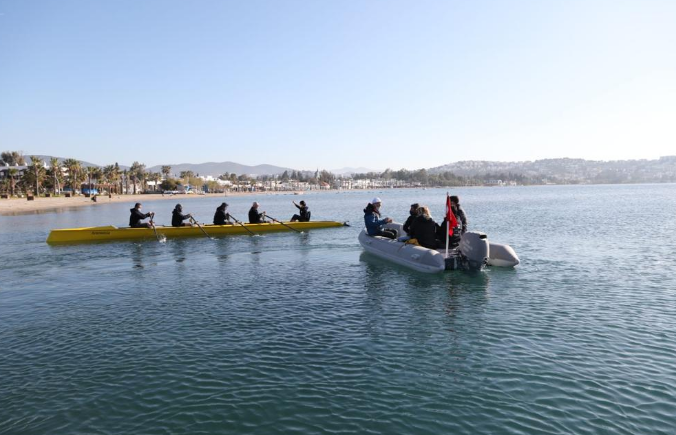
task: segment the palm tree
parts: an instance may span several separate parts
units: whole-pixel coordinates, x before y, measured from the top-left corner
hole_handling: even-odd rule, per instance
[[[54,195],[57,195],[60,190],[60,181],[59,179],[61,175],[61,167],[58,158],[53,157],[50,159],[50,163],[54,184]]]
[[[0,160],[4,162],[8,166],[22,166],[26,165],[25,158],[21,152],[13,151],[8,151],[0,153]]]
[[[161,173],[164,175],[165,179],[169,177],[171,170],[171,166],[167,165],[163,165],[162,167],[161,165]]]
[[[90,166],[89,166],[85,168],[86,172],[86,175],[88,183],[89,194],[91,194],[92,186],[92,179],[94,167]]]
[[[70,159],[65,159],[62,163],[68,172],[68,183],[74,195],[75,193],[77,184],[80,179],[81,165],[79,161],[75,159],[69,158]]]
[[[113,165],[107,165],[102,169],[103,177],[106,181],[107,189],[109,194],[112,194],[112,189],[111,184],[112,184],[116,181],[115,176],[115,166]]]
[[[145,165],[144,165],[136,161],[132,163],[132,165],[129,171],[129,175],[133,182],[133,193],[136,194],[137,192],[137,182],[144,179],[145,171]]]
[[[102,168],[97,166],[97,167],[90,168],[90,177],[95,180],[95,186],[98,192],[100,189],[103,179],[103,172]]]
[[[8,173],[8,175],[10,179],[11,195],[14,196],[15,194],[15,187],[16,183],[15,176],[19,173],[18,169],[14,168],[9,168]]]
[[[40,189],[40,184],[44,177],[45,173],[44,164],[43,160],[35,156],[30,156],[31,162],[30,168],[32,177],[35,184],[35,195],[39,196]]]
[[[150,174],[150,178],[153,182],[154,180],[154,186],[153,190],[156,191],[157,191],[158,186],[162,178],[162,175],[159,173],[152,173]]]
[[[121,172],[118,164],[117,161],[114,165],[112,170],[108,177],[111,183],[115,183],[116,187],[116,193],[118,193],[122,191],[121,179]],[[120,183],[119,185],[116,183]],[[119,191],[118,189],[119,186]]]
[[[239,185],[238,178],[235,172],[230,174],[230,179],[231,183],[235,188],[236,191],[239,191]]]
[[[184,183],[187,184],[188,184],[190,179],[194,177],[194,175],[193,171],[188,170],[186,171],[181,171],[179,175],[180,175],[180,178],[183,179]],[[187,183],[186,181],[187,179]]]

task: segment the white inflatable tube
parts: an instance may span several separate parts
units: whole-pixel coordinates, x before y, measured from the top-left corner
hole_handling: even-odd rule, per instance
[[[489,242],[489,255],[487,265],[499,267],[513,267],[519,264],[520,261],[516,253],[512,247],[508,245]]]

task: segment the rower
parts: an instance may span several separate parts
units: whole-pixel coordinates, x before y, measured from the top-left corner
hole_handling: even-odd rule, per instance
[[[233,225],[230,221],[231,216],[226,211],[228,204],[224,202],[217,208],[214,216],[213,223],[215,225]]]
[[[130,217],[129,226],[132,228],[151,228],[155,225],[152,223],[152,219],[154,216],[154,212],[145,213],[145,214],[141,212],[142,207],[142,203],[136,203],[134,208],[130,209],[131,214]],[[140,222],[143,220],[150,217],[151,218],[151,222]]]
[[[309,222],[310,220],[311,213],[306,205],[305,201],[301,200],[299,205],[292,201],[295,207],[299,208],[299,214],[294,214],[291,219],[291,222],[297,222],[295,221],[304,222]]]
[[[191,214],[182,214],[182,208],[181,204],[177,204],[175,208],[172,212],[172,227],[193,226],[189,223],[185,223],[182,221],[192,218]]]
[[[266,223],[265,220],[265,216],[266,212],[264,211],[261,213],[258,212],[259,204],[258,202],[253,202],[252,206],[249,211],[248,215],[249,219],[249,223],[256,224],[262,223]]]

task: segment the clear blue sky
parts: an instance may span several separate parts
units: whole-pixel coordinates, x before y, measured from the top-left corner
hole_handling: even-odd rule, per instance
[[[362,166],[379,169],[431,167],[457,160],[528,160],[553,157],[577,157],[595,159],[653,158],[676,153],[676,0],[542,1],[318,1],[251,0],[231,1],[52,1],[0,0],[0,149],[73,157],[101,164],[139,160],[147,165],[228,160],[248,164],[266,163],[305,169]]]

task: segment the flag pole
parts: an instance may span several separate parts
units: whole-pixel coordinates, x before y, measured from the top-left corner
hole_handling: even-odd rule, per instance
[[[445,258],[448,258],[449,243],[449,239],[450,223],[448,218],[445,220],[447,221],[447,225],[445,235],[446,243]],[[448,207],[448,191],[447,194],[446,207]],[[447,209],[446,214],[448,217],[448,211]]]

